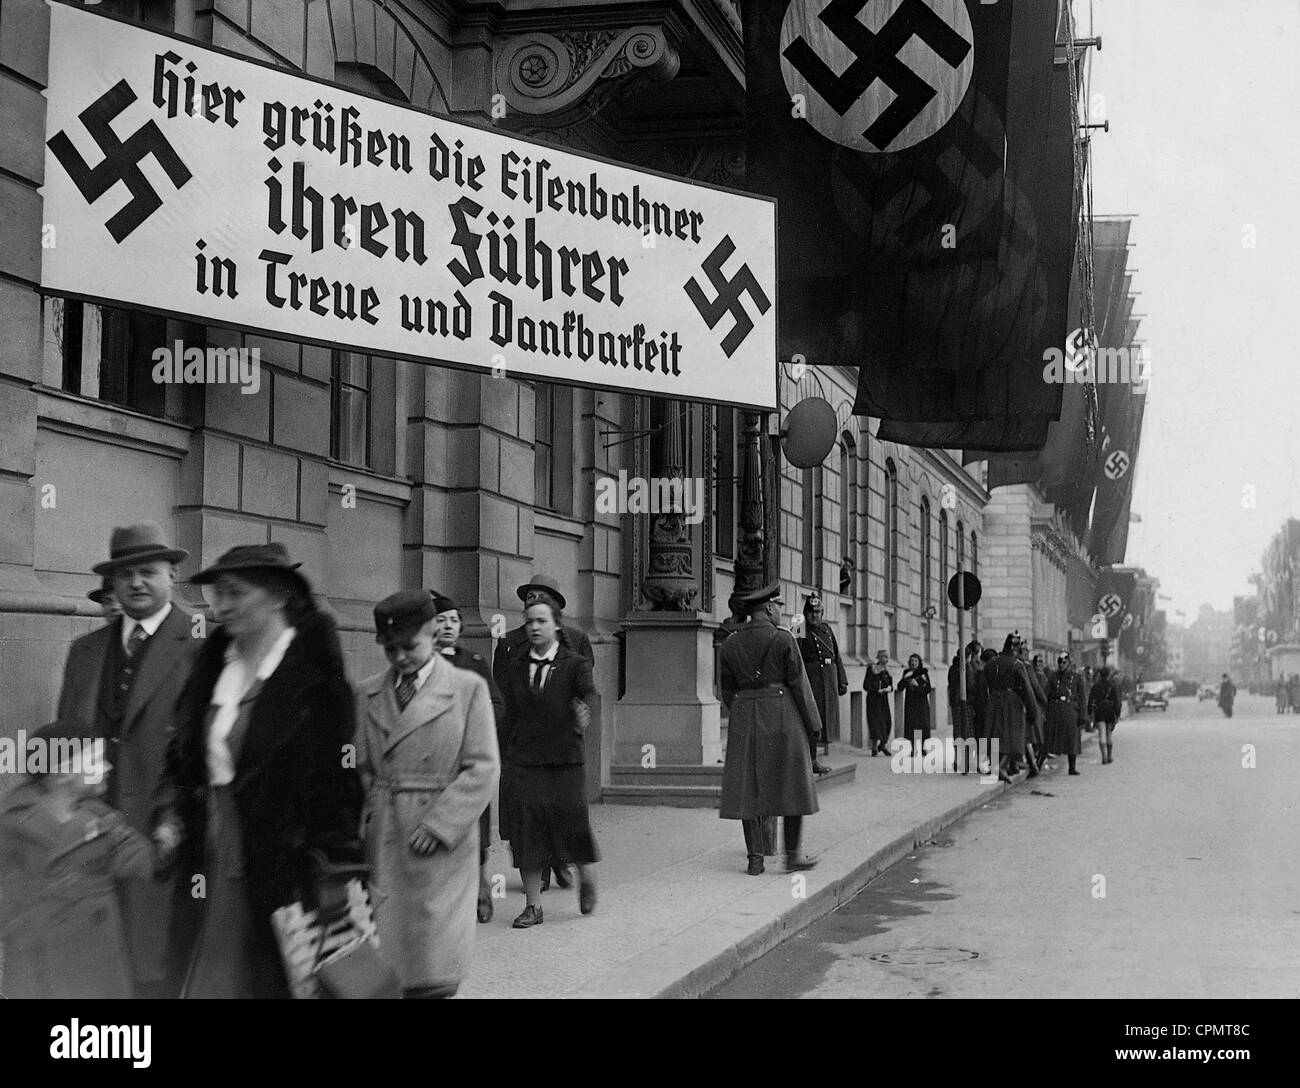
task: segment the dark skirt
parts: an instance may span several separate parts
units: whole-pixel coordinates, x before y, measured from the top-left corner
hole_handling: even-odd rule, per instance
[[[929,737],[931,728],[929,696],[909,691],[904,695],[904,735],[910,741],[917,732],[922,733],[924,737]]]
[[[556,863],[592,864],[600,859],[589,819],[584,766],[580,764],[565,765],[524,766],[510,765],[502,770],[509,783],[510,809],[509,821],[512,858],[515,867],[524,870],[542,870]]]
[[[892,732],[892,718],[890,706],[891,693],[882,694],[868,693],[866,701],[866,713],[870,738],[879,743],[888,743]]]
[[[289,990],[269,918],[255,922],[249,907],[243,871],[242,833],[232,787],[215,787],[209,792],[208,848],[211,870],[207,877],[200,936],[191,961],[183,992],[185,998],[241,998],[290,997]]]
[[[1057,700],[1050,701],[1047,709],[1046,750],[1052,754],[1079,756],[1081,749],[1081,745],[1076,704],[1071,700]]]

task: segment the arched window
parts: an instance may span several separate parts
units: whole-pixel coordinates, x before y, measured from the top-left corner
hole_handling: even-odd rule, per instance
[[[856,442],[851,434],[846,431],[841,435],[840,460],[840,518],[841,572],[847,575],[847,584],[841,579],[840,591],[852,598],[857,598],[857,575],[859,522],[858,499],[858,462]]]
[[[939,598],[938,605],[942,619],[943,653],[946,662],[950,654],[949,639],[950,606],[947,598],[947,585],[950,577],[949,566],[949,520],[946,510],[941,510],[939,518],[939,577],[938,590]]]
[[[921,556],[920,587],[921,607],[923,612],[933,604],[932,593],[932,574],[933,548],[931,518],[931,506],[927,497],[922,497],[920,504],[920,514]]]
[[[978,538],[976,532],[972,530],[970,536],[970,571],[978,577],[979,566],[978,557]],[[977,604],[972,610],[972,638],[978,631],[979,609]]]
[[[822,562],[824,551],[823,497],[824,491],[823,470],[821,465],[802,471],[802,567],[801,574],[803,582],[813,588],[822,589]]]
[[[962,521],[958,520],[956,524],[956,556],[957,570],[965,570],[966,545],[964,525]]]
[[[884,569],[885,591],[885,602],[896,607],[898,601],[899,562],[898,543],[899,521],[897,468],[892,458],[887,458],[885,465],[885,562]]]

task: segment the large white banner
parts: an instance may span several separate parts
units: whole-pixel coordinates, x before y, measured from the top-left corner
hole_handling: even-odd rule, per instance
[[[765,199],[674,179],[436,117],[57,3],[51,13],[42,285],[50,290],[362,351],[461,365],[514,376],[766,408],[776,407],[775,203]]]

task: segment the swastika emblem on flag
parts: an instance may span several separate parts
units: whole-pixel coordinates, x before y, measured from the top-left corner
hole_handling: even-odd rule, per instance
[[[808,121],[827,139],[866,152],[896,152],[911,147],[943,128],[961,106],[974,72],[974,33],[964,0],[792,0],[785,13],[780,39],[782,71],[789,94],[803,96]]]
[[[1104,465],[1106,477],[1113,481],[1121,479],[1127,472],[1130,466],[1130,458],[1124,450],[1116,450],[1109,455]]]
[[[1108,618],[1112,618],[1120,613],[1123,607],[1123,601],[1118,595],[1112,592],[1105,595],[1098,601],[1098,610],[1100,614]]]
[[[754,328],[754,322],[741,299],[742,294],[748,294],[761,316],[771,308],[771,303],[748,264],[744,264],[729,280],[721,268],[735,251],[735,245],[730,235],[725,235],[701,265],[717,295],[711,302],[693,276],[684,286],[686,293],[711,330],[715,328],[724,314],[730,313],[735,323],[721,341],[724,353],[730,358]]]
[[[92,204],[119,182],[124,183],[131,197],[128,203],[106,221],[106,226],[115,241],[120,243],[162,205],[162,200],[140,168],[142,159],[152,155],[176,189],[182,188],[191,178],[191,173],[156,124],[149,120],[123,141],[111,128],[112,122],[137,99],[126,80],[121,80],[77,116],[105,157],[98,165],[91,167],[77,150],[65,132],[61,130],[48,140],[48,146],[87,202]]]

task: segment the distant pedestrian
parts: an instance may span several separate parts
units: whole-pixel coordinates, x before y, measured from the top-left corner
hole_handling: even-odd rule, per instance
[[[1224,673],[1220,684],[1218,700],[1218,704],[1226,717],[1231,719],[1236,693],[1236,687],[1228,673]]]
[[[1284,677],[1279,677],[1275,683],[1276,714],[1284,714],[1290,707],[1290,694],[1288,680]]]
[[[1034,777],[1041,769],[1046,759],[1044,746],[1047,699],[1045,689],[1038,672],[1030,662],[1027,647],[1017,631],[1013,633],[1016,649],[1016,659],[1026,678],[1034,697],[1033,706],[1027,711],[1025,746],[1026,758],[1030,768],[1030,777]]]
[[[1048,707],[1045,745],[1048,753],[1067,756],[1070,776],[1079,774],[1076,764],[1081,750],[1080,728],[1087,719],[1087,698],[1082,679],[1071,667],[1069,653],[1060,653],[1057,660],[1057,671],[1048,679],[1047,692]]]
[[[1113,763],[1113,730],[1121,712],[1121,698],[1119,690],[1112,678],[1109,667],[1102,667],[1089,695],[1089,711],[1099,731],[1098,742],[1103,764]]]
[[[1000,750],[999,778],[1006,782],[1019,771],[1019,760],[1026,755],[1026,717],[1034,713],[1035,697],[1027,676],[1027,671],[1015,658],[1017,636],[1007,635],[1002,652],[989,660],[984,666],[983,677],[987,695],[987,727],[989,738],[998,742]],[[1030,778],[1037,775],[1037,769],[1031,758],[1028,765]]]
[[[1093,667],[1090,665],[1084,667],[1082,677],[1085,691],[1090,693],[1096,678]],[[1095,731],[1095,725],[1089,713],[1087,721],[1084,727],[1085,731]]]
[[[1300,672],[1291,676],[1288,686],[1289,705],[1292,713],[1300,713]]]
[[[415,589],[392,594],[374,607],[376,638],[391,666],[361,682],[357,697],[357,767],[367,794],[363,820],[380,951],[400,977],[404,998],[441,998],[453,996],[468,973],[475,924],[472,913],[480,882],[479,817],[490,802],[500,772],[497,737],[488,681],[474,670],[459,668],[435,648],[435,615],[452,602]]]
[[[866,712],[872,757],[878,752],[887,755],[892,734],[892,716],[890,704],[890,694],[894,689],[892,677],[888,670],[889,652],[882,649],[877,652],[875,662],[868,667],[863,686],[866,693]]]
[[[975,712],[979,643],[973,642],[965,648],[964,662],[961,654],[955,655],[948,674],[948,699],[954,741],[959,742],[971,740],[978,741],[980,734]],[[970,773],[970,746],[963,746],[966,756],[962,773]],[[961,669],[966,672],[966,697],[963,703],[961,696]]]
[[[511,925],[523,929],[544,923],[540,899],[544,870],[575,864],[578,871],[580,912],[589,915],[596,907],[595,865],[599,856],[588,813],[585,772],[585,734],[593,719],[589,701],[595,692],[590,663],[583,657],[564,648],[559,641],[559,612],[551,603],[539,600],[525,608],[525,625],[529,640],[528,653],[515,652],[507,663],[502,689],[505,705],[501,731],[504,771],[508,781],[501,794],[509,796],[511,849],[515,866],[520,870],[525,893],[525,908]]]
[[[930,738],[930,695],[933,690],[928,671],[924,666],[920,655],[914,653],[909,656],[907,667],[900,677],[899,687],[904,693],[904,734],[914,756],[923,754],[925,742]],[[920,733],[920,747],[917,746],[916,733]]]
[[[155,855],[150,842],[104,801],[106,763],[101,762],[104,742],[69,722],[55,722],[38,730],[32,738],[65,759],[26,778],[8,792],[0,806],[0,882],[5,896],[0,903],[0,954],[5,998],[131,998],[134,993],[132,965],[128,955],[127,934],[116,890],[118,881],[148,881],[153,876]]]
[[[493,712],[494,729],[499,731],[500,722],[504,713],[504,700],[487,661],[483,656],[460,645],[462,619],[458,608],[451,599],[436,592],[430,591],[437,611],[433,621],[437,648],[453,665],[475,672],[483,678],[488,685]],[[481,815],[479,825],[480,880],[476,906],[477,919],[481,923],[491,922],[493,915],[493,907],[487,862],[491,843],[491,806],[489,802]]]
[[[833,630],[823,619],[823,605],[820,596],[815,593],[805,594],[804,615],[804,634],[797,639],[804,667],[816,702],[821,723],[820,742],[827,753],[831,735],[839,732],[839,698],[848,692],[848,681]],[[811,741],[812,767],[815,774],[830,774],[830,768],[822,765],[817,758],[818,739]]]
[[[810,869],[816,864],[801,853],[802,817],[819,811],[807,741],[821,728],[815,703],[794,637],[776,625],[780,615],[780,586],[775,583],[739,598],[751,618],[722,645],[720,661],[721,698],[730,711],[719,817],[742,821],[748,857],[748,875],[757,876],[764,872],[764,818],[782,816],[787,871]]]

